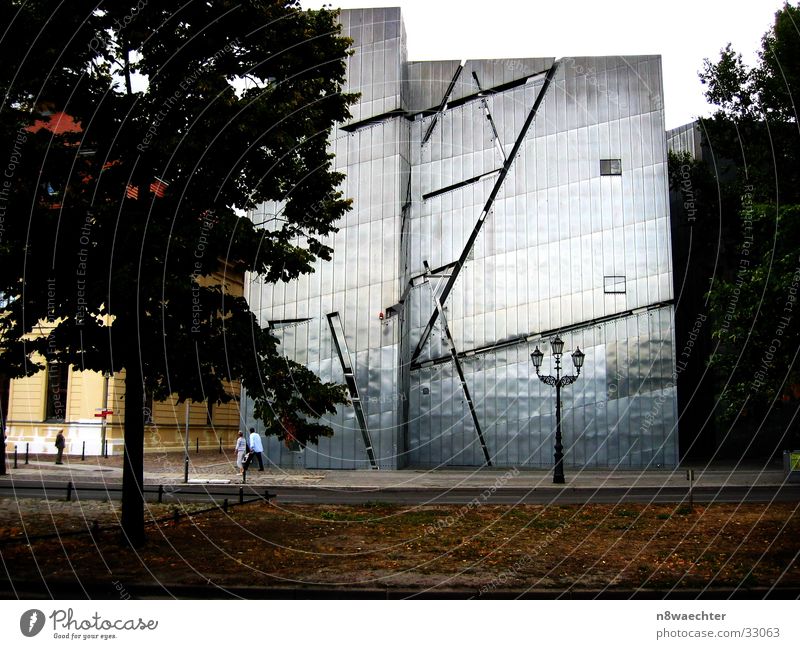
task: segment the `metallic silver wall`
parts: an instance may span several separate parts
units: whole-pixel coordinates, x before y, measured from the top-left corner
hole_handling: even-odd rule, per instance
[[[666,132],[667,144],[668,150],[678,153],[681,152],[689,152],[694,159],[702,160],[702,140],[701,136],[700,125],[698,121],[694,121],[684,125],[671,129]]]
[[[263,285],[256,280],[249,285],[248,299],[263,323],[299,319],[303,321],[275,325],[285,354],[306,365],[324,379],[344,384],[347,379],[333,337],[332,325],[327,315],[337,312],[353,373],[369,438],[374,447],[375,465],[381,468],[396,468],[401,418],[399,379],[399,330],[397,317],[381,320],[378,315],[396,301],[400,287],[400,236],[404,178],[408,179],[407,122],[399,117],[387,119],[353,131],[336,128],[330,147],[336,153],[335,167],[348,175],[342,191],[353,200],[353,208],[327,243],[334,249],[332,262],[318,262],[315,273],[287,284]],[[345,33],[354,38],[354,54],[349,61],[347,91],[361,92],[361,99],[352,111],[354,124],[401,108],[406,38],[398,9],[344,11],[341,18]],[[345,407],[327,421],[335,429],[335,435],[300,453],[290,451],[273,438],[268,438],[265,453],[270,461],[280,465],[352,469],[372,467],[358,415],[354,407]],[[280,210],[280,205],[266,204],[253,217],[256,222],[265,222]]]
[[[354,207],[332,239],[333,261],[318,264],[316,274],[281,286],[252,284],[249,299],[263,321],[306,320],[278,326],[284,352],[331,380],[346,382],[348,367],[333,337],[343,335],[353,372],[355,402],[330,419],[337,435],[297,455],[270,441],[266,454],[281,465],[335,468],[480,465],[489,457],[493,465],[551,466],[555,391],[536,380],[529,354],[538,343],[550,363],[548,340],[559,330],[569,351],[578,345],[588,354],[580,380],[563,391],[566,465],[642,467],[677,463],[674,326],[661,67],[658,56],[475,61],[407,62],[399,8],[342,11],[343,30],[356,41],[349,66],[348,89],[363,93],[350,123],[336,130],[331,145]],[[601,160],[621,160],[619,175],[601,175]],[[264,221],[281,207],[266,204],[254,220]],[[339,313],[340,334],[328,315]],[[374,445],[374,463],[366,449]]]

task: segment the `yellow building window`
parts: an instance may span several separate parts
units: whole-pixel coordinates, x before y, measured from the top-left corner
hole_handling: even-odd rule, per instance
[[[47,381],[46,404],[45,421],[57,422],[61,422],[65,421],[69,372],[69,365],[58,363],[49,363],[47,369]]]

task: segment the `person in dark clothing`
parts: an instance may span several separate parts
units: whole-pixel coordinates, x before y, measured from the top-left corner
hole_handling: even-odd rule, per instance
[[[63,434],[63,430],[59,430],[57,434],[55,442],[55,446],[57,449],[57,455],[55,463],[59,465],[63,464],[62,459],[65,446],[65,438]]]

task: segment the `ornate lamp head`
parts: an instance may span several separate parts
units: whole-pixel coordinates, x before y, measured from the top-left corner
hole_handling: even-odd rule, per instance
[[[575,352],[572,355],[573,362],[578,374],[579,374],[584,362],[585,354],[577,347]]]
[[[538,346],[537,346],[531,356],[537,375],[542,364],[544,354],[539,350]]]

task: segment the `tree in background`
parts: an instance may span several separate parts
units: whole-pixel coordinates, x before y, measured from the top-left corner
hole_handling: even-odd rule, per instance
[[[797,302],[800,279],[800,139],[795,98],[800,96],[800,7],[787,4],[775,14],[775,23],[763,37],[757,65],[748,68],[729,43],[716,63],[706,60],[700,79],[707,85],[706,98],[719,110],[700,124],[714,150],[715,160],[724,160],[729,169],[718,169],[718,176],[734,174],[719,185],[724,204],[720,233],[725,259],[708,295],[713,321],[713,337],[718,344],[709,362],[717,375],[719,413],[725,423],[734,422],[742,413],[764,417],[778,403],[785,401],[797,404],[800,369],[797,356],[800,349],[800,306]]]
[[[24,377],[56,363],[99,372],[126,372],[122,527],[128,542],[136,547],[144,541],[143,494],[144,396],[230,402],[230,382],[240,380],[255,401],[255,415],[267,422],[267,433],[285,437],[284,423],[301,443],[313,443],[333,431],[315,420],[347,400],[344,387],[322,382],[310,370],[279,355],[277,338],[259,324],[244,298],[229,293],[228,276],[250,272],[276,283],[310,272],[315,258],[330,259],[331,248],[324,243],[350,205],[337,188],[344,178],[333,170],[326,144],[333,124],[347,119],[354,97],[341,92],[350,41],[340,35],[335,10],[301,11],[297,2],[274,0],[115,3],[1,0],[0,19],[8,27],[0,41],[0,69],[2,161],[14,160],[11,179],[1,179],[3,227],[0,243],[0,291],[11,299],[0,319],[0,373]],[[285,204],[280,221],[268,230],[256,229],[244,212],[269,199]]]

